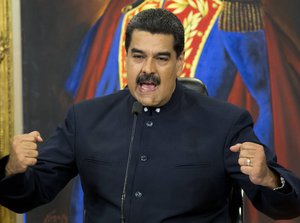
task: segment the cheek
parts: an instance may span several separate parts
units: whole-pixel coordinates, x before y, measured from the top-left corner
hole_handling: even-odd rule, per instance
[[[161,82],[162,80],[163,85],[162,83],[163,88],[162,88],[164,92],[167,92],[172,91],[172,90],[176,84],[176,78],[177,78],[176,74],[173,73],[167,76],[162,77]]]
[[[134,63],[129,60],[126,64],[126,69],[128,74],[131,75],[135,76],[140,72],[141,68],[139,64]]]
[[[161,77],[163,79],[169,84],[167,85],[172,85],[171,83],[177,78],[178,70],[174,65],[173,67],[169,67],[160,73],[162,74]]]
[[[135,77],[131,75],[127,75],[127,84],[133,88],[135,86],[136,80],[135,82]]]
[[[127,64],[126,62],[126,66],[127,78],[128,82],[133,79],[134,79],[135,73],[136,73],[134,68],[129,61]]]

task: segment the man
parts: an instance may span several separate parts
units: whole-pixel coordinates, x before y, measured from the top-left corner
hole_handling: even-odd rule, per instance
[[[175,15],[163,9],[150,9],[137,14],[127,26],[125,46],[127,54],[126,63],[128,78],[128,88],[107,96],[83,102],[74,106],[69,110],[66,120],[40,149],[37,144],[43,140],[37,131],[15,137],[10,155],[1,160],[0,203],[17,212],[23,212],[48,202],[75,176],[79,173],[84,193],[85,213],[85,222],[154,222],[202,222],[229,222],[228,205],[228,198],[232,182],[239,183],[255,206],[264,213],[274,218],[291,218],[300,215],[300,180],[287,170],[276,163],[274,154],[260,143],[253,132],[251,116],[245,111],[226,103],[215,100],[183,87],[176,79],[181,72],[184,61],[184,33],[183,26]]]
[[[272,149],[282,148],[279,143],[274,148],[273,129],[273,113],[271,103],[271,94],[268,67],[268,58],[262,20],[262,9],[258,0],[231,0],[217,1],[213,0],[199,1],[189,1],[189,4],[181,4],[174,0],[139,0],[123,8],[122,12],[115,4],[126,6],[124,1],[110,1],[104,13],[88,32],[81,45],[76,62],[65,85],[65,90],[73,95],[75,101],[106,95],[123,88],[127,83],[124,66],[126,56],[125,49],[121,43],[125,38],[125,29],[129,19],[139,12],[149,8],[164,8],[174,13],[184,25],[185,31],[185,64],[180,76],[195,77],[204,82],[208,90],[210,97],[226,100],[238,105],[243,105],[251,111],[255,118],[254,131],[261,143]],[[71,197],[70,218],[72,223],[82,222],[83,204],[83,194],[79,178],[75,178]],[[255,103],[247,97],[239,87],[244,82]],[[102,34],[109,29],[107,35]],[[236,77],[238,72],[241,77]],[[115,23],[118,17],[119,22]]]
[[[260,0],[228,0],[218,1],[214,0],[192,1],[181,3],[176,0],[139,0],[127,5],[126,1],[110,1],[104,13],[88,32],[80,47],[75,64],[65,84],[65,90],[74,96],[74,101],[78,101],[108,94],[123,88],[126,83],[126,77],[123,64],[124,52],[123,46],[119,43],[123,41],[125,28],[130,18],[144,9],[162,7],[174,13],[185,25],[185,66],[180,76],[195,77],[204,82],[207,87],[210,96],[218,99],[229,100],[238,104],[239,93],[233,93],[235,97],[232,101],[232,87],[240,85],[241,81],[235,81],[238,73],[258,107],[257,116],[253,130],[261,142],[270,148],[274,149],[272,108],[271,103],[271,93],[269,77],[269,68],[264,28]],[[247,109],[253,109],[253,105],[247,101]],[[122,14],[120,9],[123,5]],[[108,33],[103,36],[103,32]]]

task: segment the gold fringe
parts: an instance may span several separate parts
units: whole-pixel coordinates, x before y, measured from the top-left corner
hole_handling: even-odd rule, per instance
[[[10,146],[10,142],[12,138],[13,134],[13,90],[12,53],[12,29],[11,6],[12,0],[0,0],[0,158],[8,153]],[[12,212],[5,208],[0,205],[0,223],[16,223],[16,215]]]
[[[243,1],[223,0],[223,10],[220,15],[219,22],[219,29],[222,30],[232,32],[246,32],[257,31],[263,29],[263,22],[261,5],[259,1]]]

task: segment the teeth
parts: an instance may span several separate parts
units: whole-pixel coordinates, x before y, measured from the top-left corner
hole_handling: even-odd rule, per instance
[[[146,83],[142,83],[139,85],[152,85],[156,86],[156,84],[155,84],[151,82],[152,83],[147,82]]]
[[[155,90],[156,85],[152,84],[142,84],[141,86],[142,90],[147,91],[151,91]]]

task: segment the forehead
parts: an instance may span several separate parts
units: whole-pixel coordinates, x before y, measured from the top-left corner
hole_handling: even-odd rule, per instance
[[[134,30],[132,34],[130,46],[129,44],[129,52],[130,52],[132,48],[138,49],[145,52],[154,52],[167,51],[171,53],[175,53],[173,46],[174,46],[174,39],[173,35],[169,34],[153,34],[149,32],[138,30]]]

